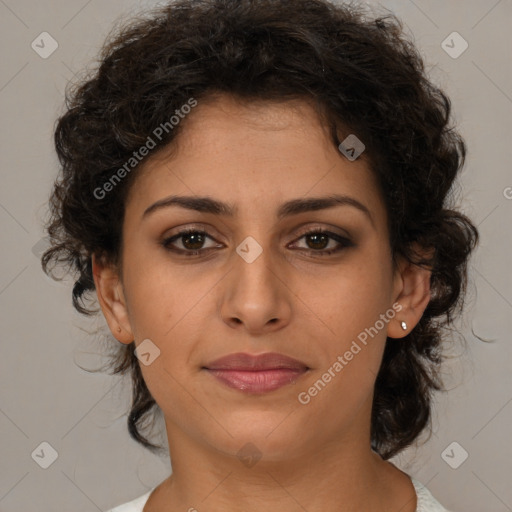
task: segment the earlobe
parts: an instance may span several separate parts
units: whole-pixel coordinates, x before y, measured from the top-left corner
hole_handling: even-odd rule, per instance
[[[431,276],[431,269],[420,266],[401,259],[395,274],[394,290],[395,302],[400,304],[401,308],[397,313],[393,322],[390,322],[388,330],[388,337],[395,338],[402,338],[410,333],[420,320],[431,298],[430,280]],[[425,256],[432,255],[430,250]]]
[[[93,253],[92,260],[93,277],[99,303],[110,330],[115,338],[122,343],[129,344],[134,339],[129,320],[127,308],[122,286],[118,272],[112,265],[106,264]]]

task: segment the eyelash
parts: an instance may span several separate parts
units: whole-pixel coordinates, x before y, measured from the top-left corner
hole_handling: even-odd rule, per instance
[[[349,247],[354,246],[353,242],[347,238],[332,232],[316,228],[314,228],[303,233],[297,240],[299,240],[307,236],[312,235],[321,234],[326,235],[340,244],[337,248],[331,249],[316,250],[312,249],[302,249],[310,255],[324,257],[338,252]],[[208,233],[202,230],[193,228],[189,228],[181,231],[171,237],[166,239],[162,242],[162,246],[167,250],[175,253],[184,255],[188,257],[201,255],[215,249],[214,247],[196,250],[185,250],[169,247],[170,244],[188,234],[198,234],[213,239]]]

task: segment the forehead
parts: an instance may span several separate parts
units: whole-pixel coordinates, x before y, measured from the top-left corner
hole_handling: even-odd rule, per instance
[[[351,162],[343,156],[330,138],[329,133],[311,102],[300,100],[281,102],[245,102],[223,95],[198,104],[183,120],[179,136],[165,149],[142,164],[131,191],[128,203],[130,209],[137,209],[139,213],[151,203],[171,194],[198,195],[210,195],[222,201],[255,207],[281,202],[293,198],[324,195],[328,193],[351,194],[382,216],[384,208],[373,172],[363,156]]]

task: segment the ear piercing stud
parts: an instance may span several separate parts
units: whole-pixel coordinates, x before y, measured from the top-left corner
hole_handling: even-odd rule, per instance
[[[405,321],[402,321],[401,324],[401,326],[404,331],[407,330],[407,325]]]

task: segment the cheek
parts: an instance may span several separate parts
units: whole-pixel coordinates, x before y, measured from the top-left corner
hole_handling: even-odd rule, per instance
[[[322,346],[324,350],[321,359],[321,364],[316,368],[307,385],[297,391],[303,395],[297,397],[309,416],[322,418],[327,417],[332,419],[331,426],[324,426],[333,436],[337,435],[337,429],[351,420],[364,407],[369,406],[373,392],[385,345],[388,324],[395,314],[388,302],[389,276],[377,266],[367,265],[357,271],[354,267],[349,276],[340,277],[335,284],[331,285],[329,293],[315,292],[323,304],[322,315],[331,332],[322,340],[317,338],[317,346]]]
[[[326,392],[323,399],[318,400],[318,407],[337,396],[352,411],[360,406],[372,391],[380,365],[387,336],[388,324],[396,315],[389,302],[392,285],[391,262],[381,257],[371,257],[372,254],[384,254],[377,251],[366,251],[364,261],[353,260],[353,264],[341,267],[336,277],[328,281],[322,280],[317,288],[311,286],[303,288],[300,295],[308,303],[308,295],[317,305],[315,309],[328,328],[326,337],[317,344],[323,347],[322,364],[317,369],[314,381],[320,377],[319,388],[326,382],[330,391]]]
[[[190,287],[183,286],[183,278],[178,274],[170,274],[168,267],[162,259],[148,256],[145,258],[134,251],[126,261],[124,266],[125,276],[125,288],[128,305],[130,320],[137,341],[147,338],[161,339],[163,334],[167,332],[193,307],[194,300]]]
[[[353,338],[366,328],[372,326],[376,321],[381,313],[385,313],[390,306],[389,301],[392,287],[391,264],[383,258],[364,257],[364,261],[353,261],[352,264],[340,265],[339,270],[325,279],[306,281],[302,281],[299,296],[304,298],[304,303],[309,300],[331,331],[343,339]]]
[[[149,380],[167,381],[171,378],[164,372],[168,370],[178,377],[183,374],[195,340],[199,339],[205,320],[201,299],[208,300],[203,295],[214,286],[206,278],[200,279],[191,277],[184,271],[169,271],[169,265],[165,258],[157,256],[143,258],[134,251],[129,259],[125,263],[125,287],[131,325],[137,347],[143,340],[150,339],[160,351],[156,363],[142,368],[146,373]],[[157,380],[155,373],[159,375]]]
[[[190,393],[194,394],[194,381],[190,379],[190,359],[197,339],[200,339],[201,329],[204,325],[204,316],[198,303],[202,293],[193,294],[194,287],[183,287],[183,279],[176,280],[176,276],[166,274],[165,269],[153,264],[150,269],[136,273],[130,282],[129,292],[130,300],[130,320],[135,337],[136,346],[148,339],[155,345],[154,351],[157,355],[149,365],[140,364],[144,380],[151,394],[167,417],[171,412],[168,407],[175,411],[185,411],[192,416]],[[197,421],[202,420],[199,411]]]

